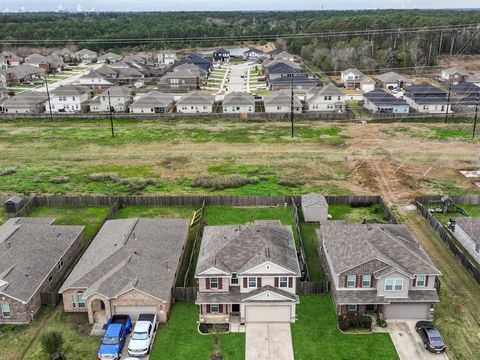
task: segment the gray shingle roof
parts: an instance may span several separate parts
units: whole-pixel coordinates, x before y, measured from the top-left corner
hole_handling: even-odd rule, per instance
[[[52,94],[58,96],[60,95],[65,96],[78,96],[90,93],[90,89],[88,87],[75,85],[69,85],[65,86],[61,86],[51,91]]]
[[[406,82],[410,80],[406,77],[395,72],[388,72],[377,76],[375,77],[383,83],[402,82]]]
[[[254,300],[246,300],[258,294],[268,291],[282,296],[288,299],[284,300],[273,300],[269,301],[261,300],[262,303],[291,301],[296,302],[298,301],[298,296],[282,289],[267,285],[247,293],[241,293],[238,287],[230,287],[228,292],[220,293],[222,292],[198,292],[197,295],[196,304],[231,304],[245,302],[254,302]]]
[[[301,197],[302,205],[306,207],[314,205],[318,205],[326,207],[328,207],[328,204],[324,196],[318,193],[308,193],[310,194],[306,194]]]
[[[441,71],[448,75],[452,75],[453,74],[458,73],[463,76],[467,76],[471,74],[468,71],[461,67],[457,67],[455,66]]]
[[[118,54],[112,53],[111,53],[107,53],[97,58],[101,61],[105,60],[112,61],[112,62],[119,61],[124,57]]]
[[[17,94],[14,96],[7,99],[2,105],[6,108],[28,108],[43,104],[45,102],[48,100],[47,94],[44,92],[29,91],[25,91]]]
[[[255,99],[253,95],[248,93],[240,92],[233,92],[226,94],[223,101],[223,105],[226,106],[239,106],[246,105],[255,106]]]
[[[194,91],[196,92],[191,92],[182,97],[177,103],[177,105],[185,104],[189,105],[194,104],[198,104],[202,105],[206,104],[209,105],[213,105],[215,101],[215,96],[205,92],[199,91]]]
[[[283,106],[290,105],[291,103],[291,92],[289,91],[276,91],[278,92],[273,92],[270,94],[265,95],[263,98],[265,106]],[[302,107],[302,105],[298,97],[299,96],[294,95],[294,106],[297,107]]]
[[[480,217],[457,217],[459,218],[454,218],[456,225],[461,227],[467,234],[472,240],[479,244],[480,244]]]
[[[167,107],[172,104],[174,100],[174,96],[164,93],[157,91],[152,91],[145,95],[144,95],[138,99],[129,106],[131,108],[160,107]]]
[[[24,64],[48,64],[48,61],[46,57],[42,55],[38,54],[32,54],[25,58]]]
[[[369,101],[377,106],[392,106],[407,105],[406,101],[398,98],[389,93],[388,93],[381,89],[376,89],[367,93],[363,94],[363,97],[369,100]]]
[[[6,221],[0,228],[0,293],[27,303],[58,263],[63,255],[67,251],[82,232],[84,228],[83,226],[52,225],[54,219],[40,218],[13,218]]]
[[[347,69],[343,71],[342,70],[342,74],[347,74],[351,72],[355,75],[362,77],[366,76],[361,72],[361,71],[356,68],[350,68],[348,69]]]
[[[410,232],[406,226],[390,224],[346,224],[327,222],[317,232],[317,236],[323,243],[331,260],[335,273],[341,273],[376,258],[393,268],[411,275],[418,274],[439,275],[440,273],[418,242]]]
[[[25,77],[26,76],[34,74],[40,75],[44,75],[45,71],[42,69],[38,67],[32,65],[26,64],[21,64],[21,65],[9,67],[6,71],[6,73],[10,75],[12,78],[17,79],[21,79]]]
[[[196,270],[196,276],[213,267],[228,274],[235,272],[240,274],[265,262],[269,261],[290,271],[299,276],[300,271],[291,227],[282,225],[277,222],[256,222],[252,224],[237,225],[209,226],[205,227]]]
[[[388,298],[377,295],[377,290],[364,290],[366,289],[356,290],[349,289],[347,290],[337,290],[336,295],[337,305],[360,304],[386,304],[402,302],[405,303],[419,303],[423,302],[428,303],[435,302],[439,302],[439,298],[436,290],[409,290],[408,298]]]
[[[127,86],[114,86],[102,92],[102,95],[107,96],[110,94],[110,96],[125,97],[131,96],[132,94],[132,90]]]
[[[62,292],[69,288],[86,289],[85,296],[87,297],[95,293],[101,294],[109,298],[115,297],[130,290],[135,289],[162,300],[167,300],[174,285],[175,275],[188,234],[189,219],[133,218],[132,219],[112,220],[106,222],[65,282],[60,290]]]
[[[322,101],[324,96],[343,96],[343,93],[335,85],[331,83],[318,89],[316,92],[307,96],[309,102],[314,102],[320,97]]]

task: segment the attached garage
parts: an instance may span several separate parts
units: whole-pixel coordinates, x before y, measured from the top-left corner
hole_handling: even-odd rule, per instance
[[[291,322],[291,307],[287,305],[280,305],[274,306],[270,305],[266,306],[257,306],[252,305],[244,307],[246,312],[245,319],[246,322],[254,323],[271,322]]]
[[[134,322],[136,321],[139,315],[139,314],[152,313],[157,313],[158,311],[157,307],[155,306],[138,306],[126,305],[122,306],[116,305],[118,306],[114,306],[114,315],[129,315]]]
[[[399,319],[428,319],[429,304],[423,304],[415,303],[403,304],[396,303],[398,304],[391,304],[385,305],[385,315],[388,320]]]

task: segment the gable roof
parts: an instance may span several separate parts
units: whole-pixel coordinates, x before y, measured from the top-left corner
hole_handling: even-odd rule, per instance
[[[338,274],[353,268],[374,259],[383,262],[393,269],[403,272],[411,276],[418,274],[440,275],[440,273],[421,246],[405,225],[383,224],[350,224],[335,222],[326,222],[317,232],[317,236],[323,242],[323,246],[331,260],[334,271]]]
[[[255,99],[253,95],[251,94],[238,91],[234,92],[233,92],[226,94],[223,100],[223,105],[226,106],[232,105],[237,106],[246,105],[255,106]]]
[[[15,79],[21,79],[27,76],[32,75],[43,75],[45,74],[45,70],[41,68],[28,64],[20,64],[22,65],[14,66],[10,67],[6,69],[6,73],[11,77]]]
[[[277,265],[296,275],[300,275],[300,271],[291,227],[282,225],[277,221],[257,221],[251,224],[239,225],[205,226],[196,269],[196,276],[213,267],[227,273],[242,273],[267,262]]]
[[[129,107],[132,108],[158,107],[167,107],[172,104],[174,100],[174,96],[158,91],[152,91],[142,96],[131,104]]]
[[[456,94],[458,94],[470,96],[475,96],[480,93],[480,87],[470,82],[465,82],[456,85],[452,85],[451,87],[451,91]]]
[[[363,97],[367,99],[374,104],[378,106],[382,106],[407,105],[406,101],[398,98],[389,93],[388,93],[381,89],[376,89],[367,93],[363,94]]]
[[[87,55],[89,56],[96,57],[97,55],[98,54],[94,51],[87,49],[82,49],[72,54],[77,57],[79,56],[83,56]]]
[[[25,91],[17,94],[14,96],[10,97],[3,102],[3,107],[8,108],[28,108],[36,106],[45,103],[48,99],[46,92],[29,91]]]
[[[28,56],[27,56],[24,61],[25,64],[48,64],[48,61],[46,57],[42,55],[38,54],[32,54]]]
[[[383,83],[402,82],[406,82],[410,80],[406,77],[395,72],[392,71],[376,76],[376,80],[377,79]]]
[[[456,223],[456,226],[460,226],[467,234],[472,240],[478,244],[480,244],[480,217],[459,217],[454,219]]]
[[[52,225],[54,219],[40,218],[10,218],[0,228],[0,293],[24,302],[28,302],[58,263],[67,250],[71,247],[83,230],[84,226]]]
[[[325,197],[322,195],[318,193],[310,193],[308,194],[302,195],[301,200],[302,205],[306,207],[318,205],[328,208],[328,204]]]
[[[66,86],[61,86],[51,91],[52,94],[58,96],[58,95],[67,96],[78,96],[86,94],[90,94],[90,90],[88,87],[76,85],[68,85]]]
[[[114,86],[108,89],[107,89],[102,92],[102,95],[108,96],[108,92],[111,96],[122,97],[128,97],[132,95],[132,90],[127,86]]]
[[[279,64],[284,64],[289,66],[295,69],[299,70],[301,67],[301,65],[292,61],[285,59],[275,59],[273,60],[265,60],[262,64],[263,67],[267,69],[268,69]]]
[[[337,87],[332,83],[329,84],[318,89],[315,93],[309,94],[307,96],[308,101],[310,102],[314,102],[318,99],[322,101],[324,96],[344,96],[344,94],[340,91],[341,90]]]
[[[205,105],[203,104],[213,105],[215,101],[215,96],[203,91],[194,91],[182,96],[180,100],[178,100],[177,105],[186,104],[190,105],[191,104],[198,104]]]
[[[265,106],[269,105],[272,106],[280,106],[291,105],[291,92],[289,91],[277,91],[263,96],[263,98]],[[298,96],[294,95],[294,106],[297,107],[301,107],[302,105],[301,101],[299,100]]]
[[[467,76],[470,75],[470,72],[461,67],[460,67],[455,66],[450,68],[442,70],[442,74],[443,73],[447,75],[452,75],[456,73],[457,73],[463,76]]]
[[[230,54],[230,51],[229,51],[224,48],[221,48],[216,50],[212,53],[215,54],[219,53],[226,54]]]
[[[288,73],[286,74],[294,73],[298,73],[299,71],[290,65],[283,62],[279,62],[266,67],[268,71],[269,74],[279,74]]]
[[[353,73],[353,74],[361,77],[365,76],[361,71],[356,68],[351,68],[347,69],[341,72],[343,74]]]
[[[264,53],[263,51],[255,48],[249,48],[248,50],[244,51],[244,55],[245,54],[253,52],[260,55],[263,55]]]
[[[124,58],[123,57],[122,55],[121,55],[109,52],[97,58],[101,61],[105,60],[112,61],[112,62],[119,61]]]
[[[175,275],[188,234],[189,219],[141,218],[132,218],[119,220],[108,220],[102,227],[59,291],[61,293],[67,289],[72,288],[86,289],[84,293],[87,298],[96,292],[108,298],[113,298],[131,290],[136,290],[159,299],[168,301],[173,284],[174,286]]]

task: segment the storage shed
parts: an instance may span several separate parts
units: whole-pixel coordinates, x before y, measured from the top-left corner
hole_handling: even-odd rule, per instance
[[[320,194],[316,193],[310,193],[302,196],[302,210],[305,222],[317,222],[324,221],[328,220],[328,204],[324,196]]]
[[[5,201],[4,204],[4,208],[6,213],[9,214],[14,214],[18,212],[24,205],[25,201],[23,197],[17,196],[13,196]]]

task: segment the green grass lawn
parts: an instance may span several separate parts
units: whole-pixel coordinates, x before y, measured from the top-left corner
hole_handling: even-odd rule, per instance
[[[121,209],[116,213],[115,218],[120,219],[130,218],[135,217],[148,217],[153,218],[157,217],[166,218],[186,218],[190,220],[194,212],[201,207],[187,206],[128,206]]]
[[[150,360],[207,360],[209,356],[214,350],[214,341],[215,339],[213,335],[202,335],[197,331],[198,311],[198,306],[191,303],[179,302],[173,306],[168,324],[160,328],[156,338],[154,347],[150,356]],[[245,360],[245,333],[229,333],[221,336],[221,350],[225,360]]]
[[[208,206],[206,209],[206,213],[205,218],[206,224],[211,226],[216,225],[247,224],[256,220],[280,220],[285,225],[293,225],[293,218],[292,209],[289,207],[267,207],[263,208],[257,207],[240,207],[218,206]]]
[[[63,351],[69,360],[92,360],[96,359],[96,354],[99,344],[99,338],[95,337],[89,336],[90,327],[86,314],[67,314],[63,313],[63,305],[61,304],[54,308],[44,306],[35,317],[34,321],[27,325],[0,325],[0,360],[49,360],[48,355],[42,350],[40,340],[41,335],[47,331],[52,330],[60,331],[63,335],[64,341]]]
[[[377,333],[362,335],[345,335],[340,332],[337,327],[337,320],[331,297],[328,293],[324,295],[300,296],[300,303],[297,307],[297,322],[291,326],[292,332],[292,337],[295,359],[298,360],[354,360],[393,360],[398,358],[395,348],[388,333]]]
[[[370,114],[368,113],[366,109],[359,105],[357,100],[349,100],[351,101],[347,101],[347,106],[352,112],[355,116],[357,118],[368,118]]]
[[[5,211],[3,207],[0,207],[0,225],[4,223],[8,218],[7,213],[6,215]]]
[[[318,241],[316,231],[319,227],[319,224],[306,223],[302,221],[300,223],[300,230],[304,247],[304,251],[308,267],[310,277],[310,281],[322,281],[326,279],[325,275],[323,271],[322,264],[318,252],[317,247]]]
[[[348,223],[362,223],[364,220],[380,222],[388,222],[388,219],[386,219],[382,207],[376,204],[369,207],[352,207],[348,205],[329,205],[329,213],[333,218],[333,220],[344,220]]]
[[[60,225],[85,225],[84,234],[84,240],[89,242],[100,228],[103,224],[109,211],[109,207],[103,206],[75,207],[50,206],[41,206],[34,209],[27,215],[33,217],[50,217],[55,218],[55,224]]]
[[[462,204],[457,204],[457,206],[461,208],[467,212],[470,217],[476,217],[480,216],[480,205]],[[443,214],[444,213],[435,213],[437,212],[431,214],[438,219],[441,223],[446,224],[451,218],[458,217],[463,217],[463,215],[459,212]],[[428,205],[427,203],[427,208],[441,208],[441,205],[437,204],[432,204]]]

